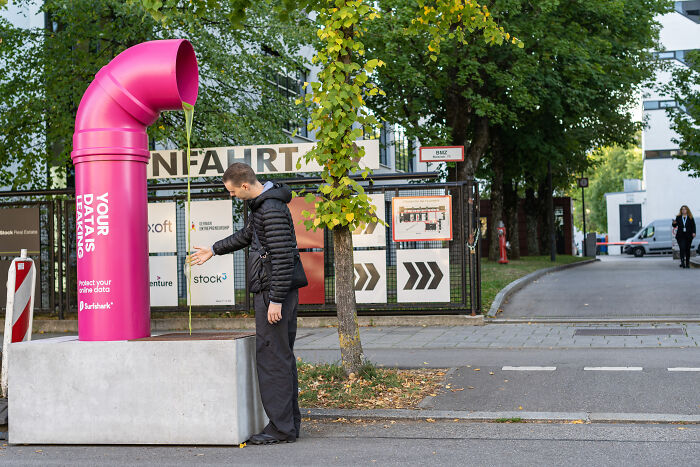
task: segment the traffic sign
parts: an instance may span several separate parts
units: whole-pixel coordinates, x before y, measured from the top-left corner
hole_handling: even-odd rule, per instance
[[[419,162],[449,162],[464,161],[464,146],[433,146],[429,147],[421,147],[419,153]]]

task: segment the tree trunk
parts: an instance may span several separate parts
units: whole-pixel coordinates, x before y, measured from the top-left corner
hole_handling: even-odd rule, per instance
[[[548,228],[548,232],[550,247],[550,258],[553,263],[556,259],[556,245],[555,236],[554,215],[553,190],[551,163],[548,163],[547,192],[547,208]]]
[[[550,251],[549,220],[548,212],[547,193],[547,181],[545,177],[545,180],[540,182],[538,189],[539,208],[538,213],[539,221],[540,255],[547,255]]]
[[[355,276],[352,239],[351,232],[348,226],[338,226],[333,229],[335,278],[335,297],[337,310],[339,343],[341,352],[342,365],[347,375],[353,372],[357,375],[363,364],[364,358],[359,331],[354,288]]]
[[[519,200],[517,190],[517,183],[514,187],[512,180],[507,180],[504,186],[504,216],[506,220],[507,238],[510,244],[509,259],[517,260],[520,259],[519,228],[519,221],[518,217],[519,211]]]
[[[535,197],[535,192],[533,188],[529,187],[526,190],[525,204],[524,205],[526,217],[527,243],[529,256],[540,256],[540,249],[538,233],[538,215],[539,209],[538,202]]]
[[[499,243],[498,228],[501,221],[503,221],[503,187],[504,165],[501,149],[497,143],[492,147],[492,165],[493,177],[491,183],[491,224],[489,228],[490,234],[489,259],[496,262],[500,257],[499,250]]]

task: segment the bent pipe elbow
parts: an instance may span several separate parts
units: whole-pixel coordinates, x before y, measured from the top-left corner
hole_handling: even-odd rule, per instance
[[[149,157],[147,127],[156,121],[161,111],[182,109],[182,102],[195,105],[198,91],[198,67],[193,47],[188,40],[173,39],[145,42],[126,49],[100,70],[82,97],[77,113],[73,141],[72,159],[75,164],[88,160],[100,160],[101,156],[120,157],[147,162]]]

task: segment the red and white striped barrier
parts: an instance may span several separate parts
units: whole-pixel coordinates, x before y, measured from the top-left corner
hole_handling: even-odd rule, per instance
[[[638,242],[597,242],[596,244],[597,246],[606,245],[637,245],[648,244],[648,242],[644,241],[640,241]]]
[[[12,262],[8,273],[7,290],[7,300],[3,346],[2,351],[2,377],[0,383],[3,398],[7,396],[8,352],[9,344],[17,342],[30,341],[31,339],[33,316],[35,283],[36,279],[36,271],[33,260],[27,257],[27,249],[22,249],[20,258],[15,258]]]

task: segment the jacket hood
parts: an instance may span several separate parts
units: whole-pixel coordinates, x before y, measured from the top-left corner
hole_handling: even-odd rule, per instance
[[[271,188],[252,200],[251,199],[250,205],[251,209],[255,210],[262,205],[265,200],[270,199],[277,199],[288,205],[292,198],[292,191],[290,187],[284,184],[278,183],[274,183],[272,188]]]

